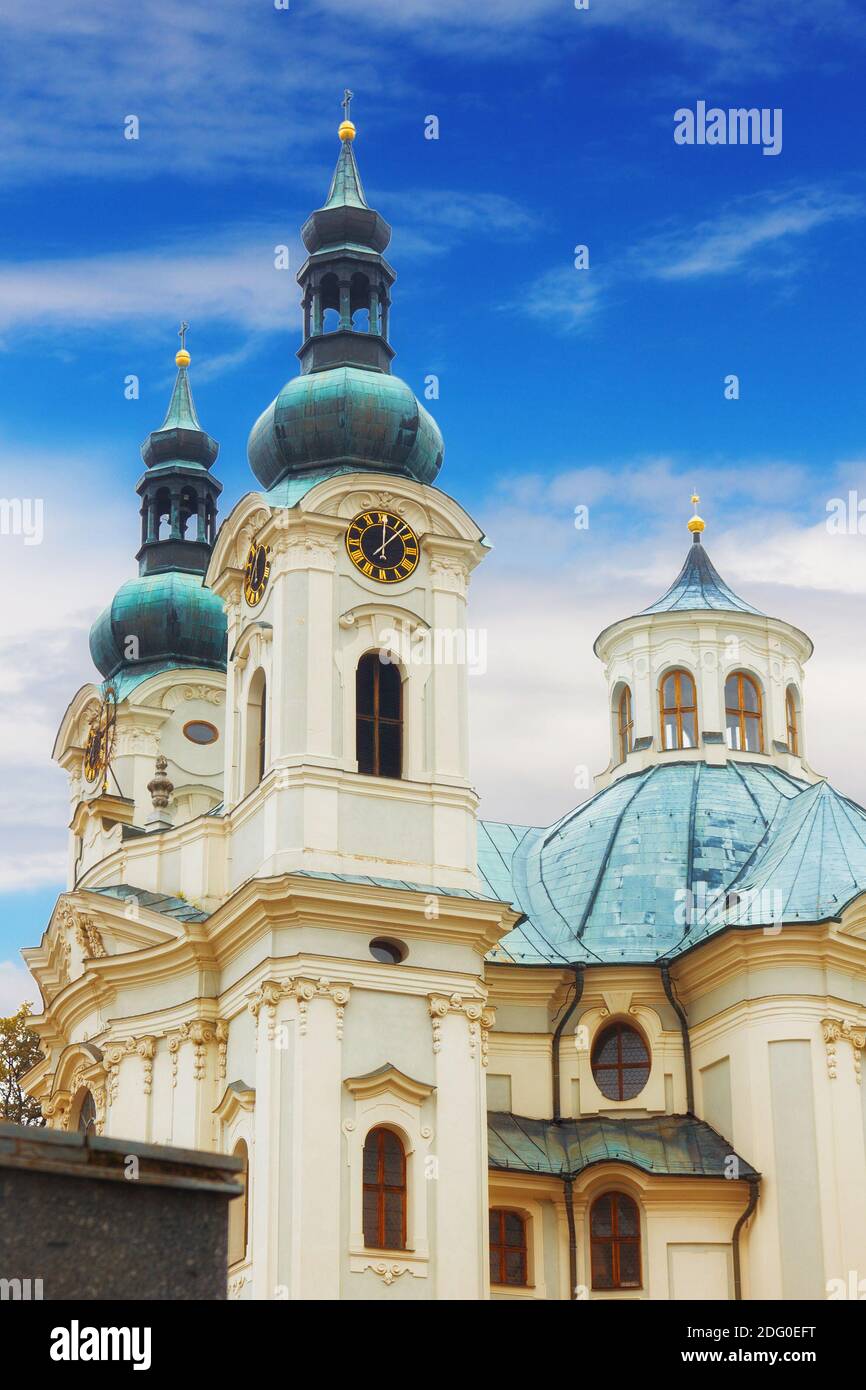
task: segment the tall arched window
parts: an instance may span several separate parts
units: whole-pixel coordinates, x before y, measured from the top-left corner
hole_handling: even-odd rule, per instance
[[[664,749],[684,749],[697,747],[697,710],[695,684],[691,675],[685,670],[674,670],[665,676],[659,686],[662,745]]]
[[[233,1149],[233,1155],[243,1159],[244,1167],[237,1177],[237,1181],[243,1188],[243,1193],[232,1199],[229,1204],[228,1223],[228,1262],[229,1266],[242,1262],[246,1256],[248,1233],[249,1158],[246,1142],[240,1139]]]
[[[84,1093],[79,1107],[77,1125],[78,1132],[84,1135],[95,1135],[97,1126],[97,1113],[95,1101],[92,1092],[88,1088]]]
[[[402,774],[402,683],[399,669],[393,663],[383,663],[377,652],[365,654],[360,660],[356,674],[356,752],[359,773],[398,779]]]
[[[247,696],[245,724],[244,779],[243,795],[247,795],[262,781],[266,766],[266,737],[267,731],[266,708],[266,680],[264,671],[259,667],[251,678]]]
[[[632,700],[630,688],[626,685],[622,687],[617,706],[617,715],[619,746],[619,761],[624,763],[633,746],[633,731]]]
[[[406,1157],[402,1143],[394,1132],[385,1128],[377,1128],[368,1133],[363,1150],[363,1223],[364,1245],[369,1248],[399,1250],[406,1249],[407,1204]]]
[[[519,1212],[503,1209],[490,1209],[489,1216],[490,1277],[491,1284],[518,1286],[527,1286],[527,1245],[526,1220]]]
[[[797,698],[797,691],[793,685],[789,685],[786,692],[786,716],[787,740],[789,751],[795,755],[799,755],[799,744]]]
[[[592,1286],[595,1290],[635,1289],[641,1287],[640,1219],[637,1205],[632,1198],[622,1193],[610,1192],[596,1199],[591,1208],[590,1219]]]
[[[591,1057],[591,1068],[597,1087],[606,1098],[619,1101],[631,1099],[643,1089],[648,1079],[650,1070],[650,1055],[643,1038],[637,1030],[628,1024],[615,1021],[601,1031],[594,1042]]]
[[[729,674],[725,684],[726,730],[727,744],[732,750],[762,752],[764,748],[762,718],[762,705],[760,689],[756,681],[747,673],[741,671]]]

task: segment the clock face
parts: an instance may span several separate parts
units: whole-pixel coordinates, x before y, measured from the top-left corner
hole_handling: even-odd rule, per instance
[[[249,606],[254,607],[261,601],[266,588],[270,572],[270,552],[267,546],[253,541],[250,546],[245,566],[244,583],[244,595]]]
[[[115,688],[109,685],[105,691],[103,701],[98,711],[91,721],[85,745],[83,765],[84,779],[89,783],[93,783],[102,775],[103,788],[107,782],[108,770],[113,750],[116,727],[117,697]]]
[[[396,513],[375,509],[358,514],[349,524],[346,534],[346,546],[349,557],[360,573],[380,583],[393,584],[408,578],[419,564],[420,548],[418,538],[407,522]]]

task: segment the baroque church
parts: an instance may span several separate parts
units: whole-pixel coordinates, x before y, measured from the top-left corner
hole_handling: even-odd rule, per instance
[[[437,423],[392,370],[390,227],[365,199],[347,118],[328,198],[303,226],[301,366],[251,428],[247,455],[256,484],[218,527],[217,445],[195,413],[185,341],[166,418],[141,447],[139,575],[125,582],[91,628],[90,649],[100,676],[71,699],[53,749],[70,785],[68,880],[39,944],[24,953],[43,998],[34,1024],[45,1055],[27,1079],[51,1127],[241,1155],[245,1189],[230,1210],[228,1292],[235,1299],[824,1299],[866,1272],[866,814],[809,765],[804,670],[813,648],[805,633],[736,596],[710,563],[698,514],[689,519],[686,561],[664,597],[604,629],[594,647],[607,681],[611,755],[592,796],[549,828],[483,821],[469,775],[467,666],[420,642],[411,661],[382,634],[466,636],[470,576],[490,550],[480,526],[438,483],[445,448]]]

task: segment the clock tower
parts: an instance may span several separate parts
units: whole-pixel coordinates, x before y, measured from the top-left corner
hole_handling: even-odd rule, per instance
[[[220,531],[205,581],[225,602],[228,624],[225,807],[243,833],[234,839],[233,880],[293,871],[381,876],[457,889],[475,888],[476,797],[468,779],[466,592],[471,572],[487,551],[482,532],[457,502],[434,486],[445,451],[439,427],[408,386],[391,371],[390,306],[395,273],[385,258],[391,227],[366,201],[353,149],[355,126],[346,119],[340,127],[341,150],[325,204],[309,216],[302,232],[308,255],[298,274],[304,316],[299,368],[252,428],[247,455],[262,489],[241,500]]]

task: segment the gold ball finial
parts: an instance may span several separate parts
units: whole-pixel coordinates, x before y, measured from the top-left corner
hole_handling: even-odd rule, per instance
[[[688,520],[688,530],[694,535],[698,535],[704,531],[705,527],[705,521],[697,514],[697,508],[700,498],[697,493],[693,493],[691,499],[694,509],[694,515]]]
[[[181,345],[176,355],[175,361],[178,368],[184,368],[189,366],[191,360],[190,355],[186,348],[185,339],[189,326],[188,321],[182,321],[178,333]]]

